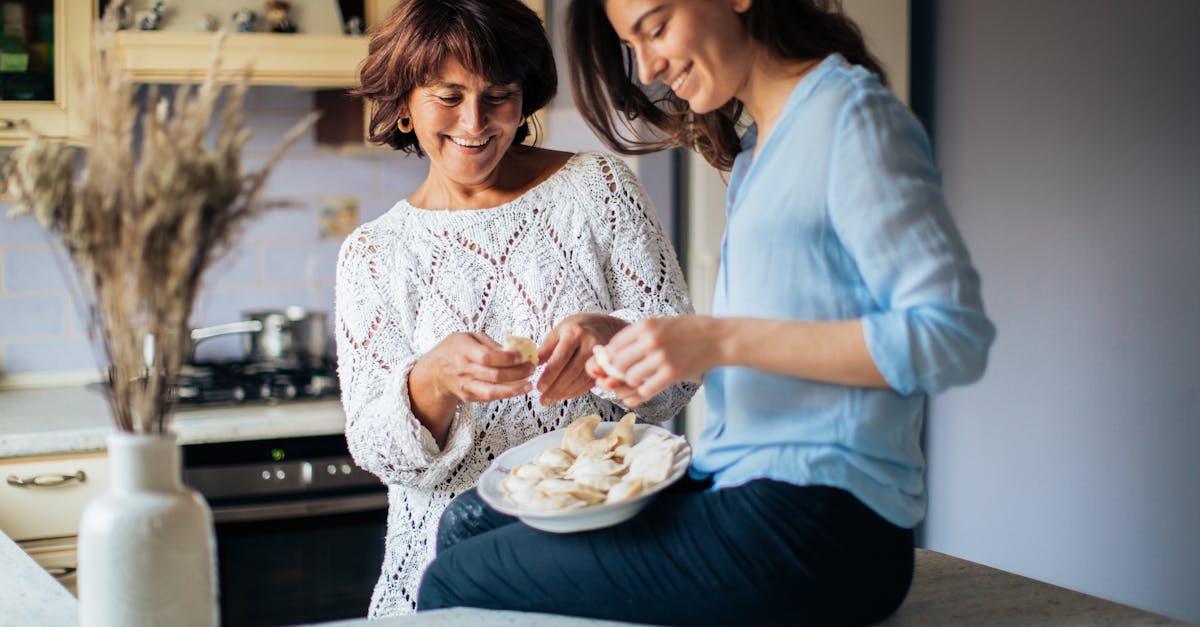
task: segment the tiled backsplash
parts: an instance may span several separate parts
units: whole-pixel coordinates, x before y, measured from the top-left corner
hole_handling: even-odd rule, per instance
[[[358,201],[361,222],[380,216],[421,181],[428,162],[385,149],[347,153],[315,144],[311,132],[291,149],[272,175],[266,192],[270,198],[290,200],[295,207],[275,210],[248,226],[238,247],[210,270],[193,319],[196,327],[240,320],[241,311],[299,305],[332,313],[335,264],[340,238],[321,238],[319,220],[321,207],[326,197],[353,197]],[[96,364],[69,290],[71,279],[66,258],[32,219],[7,219],[8,207],[0,207],[0,318],[0,373],[22,374],[92,369]],[[246,102],[248,126],[254,135],[247,146],[246,161],[263,160],[285,132],[313,107],[313,92],[285,87],[252,88]],[[207,340],[198,347],[198,357],[239,357],[242,343],[234,336]]]

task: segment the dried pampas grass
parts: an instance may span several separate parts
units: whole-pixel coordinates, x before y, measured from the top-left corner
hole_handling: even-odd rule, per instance
[[[245,127],[244,104],[251,69],[232,83],[217,82],[223,38],[219,35],[206,77],[198,86],[177,88],[172,98],[160,98],[157,88],[148,88],[143,107],[139,105],[138,86],[120,66],[113,36],[116,23],[115,1],[103,19],[93,42],[93,72],[81,78],[83,95],[78,108],[85,129],[78,148],[36,135],[15,151],[5,166],[5,181],[16,215],[32,214],[43,227],[60,237],[74,269],[89,331],[109,372],[108,400],[118,430],[145,433],[164,433],[175,407],[174,384],[190,347],[189,322],[205,270],[228,251],[247,221],[278,205],[261,200],[267,177],[287,149],[307,130],[317,116],[311,115],[292,128],[261,167],[243,174],[242,150],[250,134]]]

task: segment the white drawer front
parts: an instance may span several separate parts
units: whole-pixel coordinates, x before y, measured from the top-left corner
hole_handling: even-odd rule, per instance
[[[19,546],[57,581],[73,595],[77,597],[77,581],[76,576],[77,562],[76,539],[72,537],[47,540],[38,540],[23,542]]]
[[[108,484],[108,467],[104,453],[87,455],[32,459],[0,460],[0,477],[4,478],[0,486],[0,529],[17,542],[30,539],[76,535],[81,514],[88,501],[105,489]]]

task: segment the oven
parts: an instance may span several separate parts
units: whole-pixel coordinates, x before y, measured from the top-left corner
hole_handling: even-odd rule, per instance
[[[213,512],[217,549],[222,624],[227,627],[297,624],[365,616],[383,557],[387,514],[387,491],[377,478],[353,465],[342,434],[245,441],[192,444],[182,446],[183,481],[203,494]]]

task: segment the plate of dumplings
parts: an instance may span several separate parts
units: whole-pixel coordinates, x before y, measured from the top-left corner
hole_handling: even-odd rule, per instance
[[[565,428],[539,436],[499,455],[483,473],[478,488],[479,497],[497,512],[516,517],[533,528],[554,533],[578,532],[611,526],[633,517],[659,493],[684,475],[690,462],[691,450],[685,439],[658,426],[636,422],[636,415],[630,411],[618,422],[602,422],[599,415],[580,416]]]

